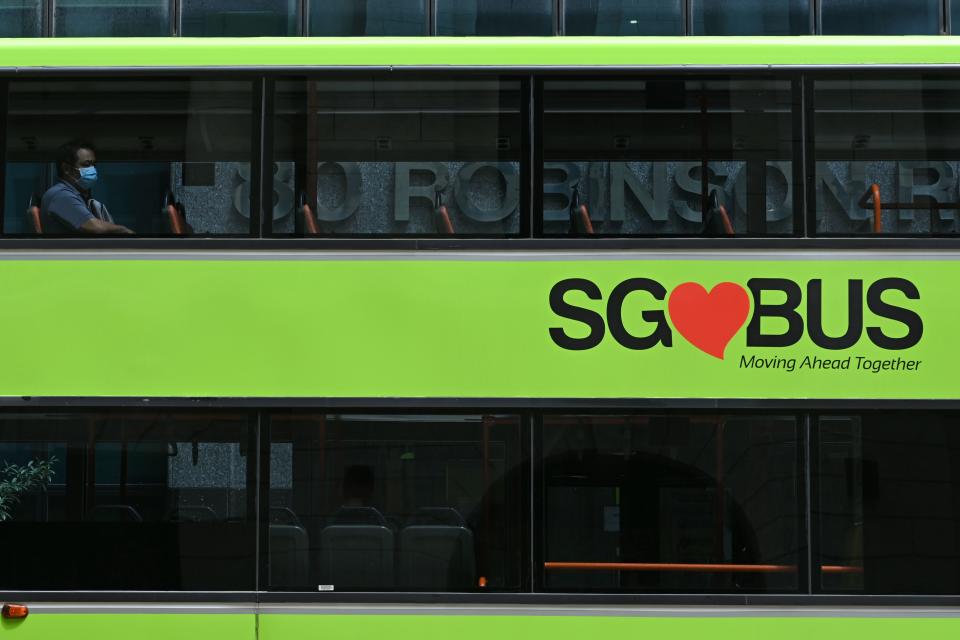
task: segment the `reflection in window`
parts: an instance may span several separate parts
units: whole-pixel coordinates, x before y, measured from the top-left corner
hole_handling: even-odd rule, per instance
[[[426,0],[327,0],[310,4],[310,36],[427,36],[426,9]]]
[[[437,24],[438,36],[548,36],[554,34],[554,0],[437,0]]]
[[[956,594],[960,586],[960,417],[950,414],[880,413],[857,416],[831,416],[819,418],[819,469],[816,492],[822,569],[817,589],[826,592],[881,594]]]
[[[732,2],[721,0],[693,0],[692,8],[693,18],[693,33],[697,35],[801,35],[810,33],[810,13],[809,0],[739,0]]]
[[[250,233],[251,82],[169,79],[144,80],[38,79],[11,82],[8,122],[4,233],[35,233],[33,213],[39,213],[43,235],[79,233],[49,201],[45,207],[42,196],[53,188],[64,189],[63,168],[57,157],[62,145],[75,140],[94,147],[98,177],[86,192],[71,181],[82,217],[103,211],[84,200],[89,197],[103,204],[116,224],[126,226],[140,235],[234,235]],[[32,213],[31,200],[38,208]]]
[[[613,79],[544,81],[544,231],[549,235],[709,235],[713,236],[791,234],[795,230],[794,201],[792,96],[790,82],[759,79]]]
[[[543,423],[545,550],[544,581],[549,590],[565,591],[702,592],[750,592],[795,591],[799,588],[800,512],[797,423],[793,417],[671,416],[546,416]],[[694,571],[692,565],[709,565]]]
[[[122,0],[114,2],[91,2],[87,0],[56,0],[54,16],[54,32],[57,36],[68,37],[121,37],[132,36],[153,37],[170,35],[171,25],[169,10],[170,3],[166,0]]]
[[[565,0],[565,34],[571,36],[603,35],[608,36],[649,35],[679,35],[683,32],[681,1],[677,0]]]
[[[0,0],[0,38],[15,37],[37,37],[41,35],[42,22],[41,11],[41,0]]]
[[[511,590],[519,587],[523,482],[519,457],[520,425],[516,417],[479,416],[277,415],[271,417],[269,588],[316,591],[319,584],[338,590],[474,591],[481,586],[488,590]]]
[[[266,36],[290,36],[297,35],[297,19],[299,8],[298,0],[182,0],[181,35],[188,37],[229,37]]]
[[[398,79],[370,77],[347,80],[285,80],[277,83],[276,166],[272,180],[275,194],[274,232],[307,235],[435,234],[448,235],[505,235],[519,233],[522,148],[519,81],[495,78],[476,80]],[[285,216],[292,201],[296,201],[296,216]]]
[[[5,559],[0,588],[22,590],[254,590],[255,531],[253,497],[255,462],[246,458],[251,449],[245,416],[203,416],[139,414],[7,415],[0,422],[0,468],[15,464],[19,470],[13,492],[0,503],[0,531],[8,548],[19,550]],[[11,480],[11,470],[6,470],[4,480]]]
[[[945,77],[925,77],[870,79],[858,78],[819,80],[815,83],[816,200],[817,232],[823,234],[955,234],[960,230],[957,218],[960,207],[957,173],[960,168],[960,107],[960,82]],[[879,199],[873,196],[873,185],[878,189]]]
[[[822,33],[828,35],[916,35],[940,33],[940,0],[821,0]]]

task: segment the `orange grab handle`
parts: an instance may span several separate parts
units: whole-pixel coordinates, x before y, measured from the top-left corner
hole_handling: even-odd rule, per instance
[[[734,236],[735,234],[734,229],[726,209],[723,205],[719,205],[719,211],[724,229],[727,236]]]
[[[448,235],[454,235],[455,233],[449,213],[446,205],[441,205],[439,208],[439,213],[443,227],[442,232]]]
[[[306,232],[309,235],[313,235],[315,236],[320,234],[319,226],[310,206],[305,203],[302,207],[302,212],[304,220]]]
[[[174,235],[184,235],[184,230],[179,213],[175,205],[169,204],[167,207],[167,211],[170,223],[171,230]]]
[[[874,220],[873,221],[873,229],[874,233],[882,233],[882,224],[881,215],[882,207],[880,191],[880,187],[877,183],[870,186],[870,191],[872,195],[873,203]]]
[[[594,235],[594,230],[587,206],[584,204],[579,206],[579,214],[586,234],[590,235]]]

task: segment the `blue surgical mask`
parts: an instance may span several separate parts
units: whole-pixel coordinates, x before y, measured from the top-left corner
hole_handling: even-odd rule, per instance
[[[79,168],[79,177],[77,180],[77,184],[83,189],[88,190],[92,188],[96,183],[98,179],[98,174],[95,166],[90,166],[88,167],[83,167]]]

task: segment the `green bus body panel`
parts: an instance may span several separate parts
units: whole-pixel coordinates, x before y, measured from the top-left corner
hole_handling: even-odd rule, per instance
[[[1,636],[19,640],[256,640],[256,616],[252,614],[91,614],[33,613],[22,621],[3,620],[0,631]]]
[[[517,67],[590,66],[702,66],[960,64],[960,37],[940,36],[891,36],[699,37],[490,37],[456,38],[444,37],[388,38],[64,38],[0,39],[0,72],[4,68],[217,67],[318,67],[491,66]]]
[[[957,381],[960,260],[755,259],[599,259],[513,258],[483,254],[472,259],[411,257],[407,259],[346,258],[310,259],[186,259],[60,260],[9,259],[0,261],[0,396],[316,397],[641,398],[842,398],[945,399],[960,397]],[[912,348],[892,352],[873,345],[865,330],[853,347],[836,352],[816,346],[805,332],[797,344],[778,348],[747,346],[745,323],[732,337],[722,360],[697,349],[674,329],[671,346],[637,350],[621,347],[608,330],[599,346],[581,352],[560,348],[549,335],[552,327],[578,338],[588,334],[586,324],[556,316],[549,304],[549,292],[560,279],[587,278],[599,286],[603,301],[572,291],[565,300],[606,316],[607,299],[617,283],[636,277],[653,278],[669,291],[692,280],[709,290],[725,280],[745,287],[751,278],[788,278],[805,290],[810,279],[823,279],[823,329],[828,336],[841,336],[847,328],[848,279],[863,279],[865,290],[880,277],[906,278],[919,289],[920,300],[908,300],[898,291],[887,291],[882,300],[917,314],[923,321],[922,339]],[[626,297],[622,313],[627,331],[645,337],[655,326],[641,314],[666,310],[668,302],[639,291]],[[906,335],[905,325],[864,310],[864,326],[877,327],[892,338]],[[857,370],[857,357],[872,361],[902,360],[920,363],[912,370]],[[763,358],[796,359],[794,370],[758,368]],[[783,333],[787,322],[768,318],[762,326],[766,333]],[[846,369],[825,369],[816,361],[848,359]],[[763,304],[778,304],[783,296],[771,295]],[[806,295],[797,312],[805,316]],[[814,367],[801,366],[807,356]]]
[[[463,640],[583,640],[593,638],[639,638],[687,640],[828,640],[900,640],[904,638],[953,639],[960,630],[960,618],[780,618],[748,617],[738,618],[573,616],[455,616],[386,615],[366,616],[265,614],[260,616],[260,640]]]

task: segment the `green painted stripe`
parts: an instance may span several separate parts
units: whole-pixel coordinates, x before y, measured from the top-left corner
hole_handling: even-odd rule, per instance
[[[595,260],[554,258],[519,262],[507,259],[311,260],[0,260],[0,396],[266,397],[401,398],[807,398],[957,399],[956,379],[958,299],[954,283],[960,281],[960,262],[953,260],[910,260],[802,259],[748,259],[742,254],[724,259]],[[574,338],[586,335],[586,325],[559,317],[549,309],[549,292],[560,279],[588,278],[601,289],[603,301],[572,293],[567,300],[606,316],[606,299],[620,282],[633,277],[655,278],[668,292],[690,280],[710,289],[725,280],[744,286],[754,277],[791,279],[805,289],[810,278],[823,280],[823,324],[828,336],[841,336],[847,328],[847,281],[861,278],[867,288],[880,277],[908,278],[920,291],[919,301],[890,290],[882,298],[919,313],[924,325],[922,341],[904,352],[877,348],[864,333],[854,347],[838,352],[817,347],[805,333],[795,345],[782,348],[748,347],[744,326],[735,331],[722,361],[697,349],[673,328],[671,345],[637,351],[620,346],[608,331],[599,346],[581,352],[562,349],[551,340],[549,328],[561,328]],[[624,323],[633,336],[648,336],[667,304],[636,292],[623,305]],[[878,361],[896,357],[922,363],[911,371],[801,368],[806,356],[822,359],[861,357]],[[742,367],[742,358],[795,358],[796,370]],[[904,324],[865,312],[865,323],[894,338],[905,334]],[[766,333],[785,331],[785,321],[771,318]]]
[[[685,618],[460,616],[338,616],[260,615],[260,640],[275,640],[335,638],[339,640],[503,640],[582,640],[586,638],[668,638],[676,640],[846,640],[898,640],[905,637],[929,640],[954,640],[960,629],[960,618],[891,619],[841,618]]]
[[[11,640],[132,640],[256,640],[256,616],[252,614],[242,615],[229,615],[109,614],[53,614],[35,613],[20,621],[1,620],[0,625],[0,634]]]
[[[888,36],[878,37],[802,36],[794,37],[639,37],[389,38],[87,38],[0,39],[0,67],[17,68],[147,67],[298,66],[484,66],[547,67],[554,66],[791,65],[960,64],[960,37],[938,36]]]

